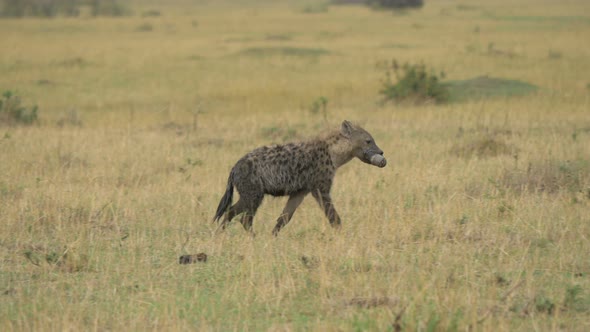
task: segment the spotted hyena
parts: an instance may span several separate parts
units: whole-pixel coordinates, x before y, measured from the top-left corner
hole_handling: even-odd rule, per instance
[[[225,228],[234,217],[242,213],[241,222],[244,228],[251,232],[254,215],[262,202],[265,194],[276,196],[289,196],[287,203],[273,231],[274,236],[287,224],[306,195],[310,193],[323,209],[332,226],[339,227],[341,220],[333,205],[330,192],[335,174],[337,169],[355,157],[366,163],[385,168],[386,162],[383,152],[376,144],[373,138],[366,130],[345,120],[339,130],[307,141],[260,147],[248,153],[239,160],[231,170],[227,184],[226,191],[218,206],[214,221],[218,221],[226,213],[220,227]],[[234,185],[240,195],[238,202],[231,206]]]

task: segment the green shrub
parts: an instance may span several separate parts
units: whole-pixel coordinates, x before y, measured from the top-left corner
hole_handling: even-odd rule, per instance
[[[385,78],[382,83],[382,87],[380,91],[384,98],[384,102],[391,101],[403,101],[426,102],[433,101],[437,103],[443,103],[449,101],[449,94],[448,87],[440,82],[445,75],[443,71],[437,75],[433,70],[429,69],[423,64],[404,64],[401,67],[395,59],[390,64],[386,64]],[[393,75],[397,81],[391,80]]]
[[[310,14],[319,13],[323,13],[328,12],[329,8],[329,7],[328,3],[315,3],[311,4],[308,4],[303,7],[301,11],[304,13]]]
[[[37,106],[27,107],[21,106],[21,101],[20,97],[16,96],[10,91],[5,91],[0,100],[0,124],[10,125],[21,124],[29,125],[37,122],[38,108]]]
[[[129,14],[129,10],[121,4],[119,0],[27,0],[0,0],[0,17],[23,17],[27,16],[46,17],[52,17],[60,15],[67,16],[76,16],[80,15],[80,7],[88,6],[93,16],[121,16]]]
[[[564,301],[563,305],[565,309],[573,310],[577,312],[590,312],[590,296],[585,295],[583,289],[581,285],[571,285],[566,288],[566,292]]]
[[[20,17],[27,16],[52,17],[59,14],[67,16],[79,16],[78,0],[56,0],[52,1],[36,0],[0,0],[0,16],[5,17]]]
[[[140,25],[136,28],[136,31],[143,32],[149,32],[154,30],[154,28],[152,24],[148,23],[144,23]]]
[[[130,10],[126,7],[121,4],[116,0],[90,0],[91,14],[94,16],[125,16],[130,14]]]
[[[368,5],[374,8],[393,9],[419,8],[423,6],[424,2],[423,0],[331,0],[331,4],[342,5],[363,4]]]
[[[423,0],[367,0],[366,3],[374,7],[383,8],[391,8],[395,9],[408,8],[421,8],[423,5]]]
[[[330,54],[331,52],[325,49],[319,48],[310,48],[288,47],[253,47],[251,48],[243,49],[236,54],[240,55],[258,57],[286,56],[297,57],[318,57],[318,56]]]
[[[314,114],[316,114],[321,113],[324,119],[324,121],[327,121],[327,108],[328,100],[326,97],[322,96],[313,101],[309,108],[310,112]]]
[[[536,296],[534,300],[534,307],[536,312],[542,313],[546,313],[550,315],[554,314],[555,308],[555,303],[550,299],[546,297],[542,296]]]
[[[330,1],[331,4],[340,5],[344,5],[361,4],[366,4],[367,2],[367,0],[334,0]]]
[[[288,128],[281,127],[275,126],[270,127],[265,127],[261,129],[261,134],[265,139],[269,139],[273,141],[278,142],[276,141],[285,142],[290,141],[298,137],[298,134],[296,129],[292,127]]]
[[[147,10],[143,12],[142,12],[141,16],[144,17],[157,17],[161,16],[161,12],[159,10],[155,10],[153,9],[151,10]]]

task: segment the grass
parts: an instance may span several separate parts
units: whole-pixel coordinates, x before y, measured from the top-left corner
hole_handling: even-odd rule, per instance
[[[518,149],[505,143],[500,139],[489,136],[481,137],[469,142],[465,142],[457,145],[452,148],[451,152],[455,155],[469,158],[475,156],[480,157],[478,158],[494,157],[501,155],[513,155]]]
[[[247,56],[263,57],[268,56],[287,56],[306,57],[310,56],[314,57],[331,53],[327,50],[318,48],[309,48],[287,47],[256,47],[254,48],[248,48],[240,51],[237,55],[240,56],[246,55]]]
[[[496,97],[509,97],[526,95],[534,92],[538,89],[535,85],[517,80],[496,78],[485,76],[480,76],[472,79],[451,81],[444,83],[449,87],[450,93],[450,99],[456,101],[463,101],[469,99],[476,99]]]
[[[525,191],[555,193],[562,191],[582,194],[582,199],[586,198],[590,198],[590,189],[586,186],[589,180],[588,176],[590,173],[590,162],[587,160],[567,160],[563,161],[557,160],[548,160],[541,162],[532,162],[528,165],[526,170],[507,170],[502,177],[502,181],[508,187],[516,191]]]
[[[37,126],[0,126],[0,330],[368,330],[589,331],[590,267],[586,253],[590,251],[590,208],[588,166],[590,132],[588,88],[590,65],[586,40],[590,27],[579,19],[539,26],[543,33],[530,33],[536,26],[482,17],[484,11],[504,16],[573,17],[589,12],[587,2],[550,3],[469,1],[476,10],[457,9],[458,4],[430,1],[420,10],[398,16],[357,6],[331,6],[326,13],[304,14],[300,2],[249,2],[233,5],[227,1],[161,4],[129,2],[135,14],[153,10],[162,14],[149,18],[153,31],[137,32],[145,17],[0,20],[4,48],[0,58],[0,91],[15,91],[26,105],[38,105]],[[339,125],[344,118],[360,123],[371,132],[389,161],[382,170],[354,160],[337,173],[332,195],[344,223],[341,232],[334,232],[313,200],[307,198],[277,239],[270,234],[286,200],[266,198],[254,221],[257,238],[250,238],[237,222],[217,236],[211,220],[232,166],[245,152],[259,145],[312,136]],[[543,88],[517,98],[476,98],[446,105],[378,105],[381,73],[374,63],[394,58],[444,70],[449,80],[483,76],[509,78]],[[318,56],[250,56],[239,53],[247,49],[274,50],[285,47],[297,50],[330,50]],[[464,51],[469,44],[484,50],[491,43],[523,55],[511,58]],[[330,102],[327,119],[309,111],[310,103],[321,96]],[[179,256],[206,253],[207,261],[179,265]],[[548,59],[548,50],[560,50],[560,59]],[[386,47],[382,45],[416,45],[420,47]]]

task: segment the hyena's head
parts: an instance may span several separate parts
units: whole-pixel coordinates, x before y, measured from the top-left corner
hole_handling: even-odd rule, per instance
[[[351,142],[353,156],[364,162],[381,168],[386,166],[387,162],[383,156],[383,152],[376,144],[372,136],[365,130],[359,126],[353,124],[346,120],[342,122],[341,130],[341,134]]]

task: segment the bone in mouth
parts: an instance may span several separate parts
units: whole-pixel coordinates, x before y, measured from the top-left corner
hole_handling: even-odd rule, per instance
[[[381,168],[386,166],[387,162],[385,158],[381,155],[373,155],[370,160],[370,161],[372,165],[377,166]]]

